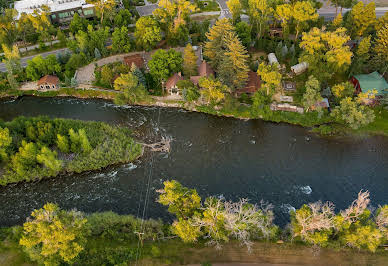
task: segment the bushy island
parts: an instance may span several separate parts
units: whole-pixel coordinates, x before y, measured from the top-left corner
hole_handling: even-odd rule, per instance
[[[243,260],[257,262],[256,258],[275,250],[278,257],[295,255],[306,246],[310,246],[342,250],[335,254],[338,264],[341,255],[344,263],[352,264],[349,260],[358,263],[357,258],[365,261],[371,252],[379,252],[373,258],[373,264],[388,260],[388,254],[380,247],[388,241],[388,205],[380,206],[372,211],[368,191],[360,191],[357,198],[344,210],[336,212],[334,204],[330,202],[318,202],[306,204],[289,214],[291,223],[283,229],[274,224],[274,216],[271,205],[267,203],[252,204],[246,199],[241,199],[234,202],[214,197],[203,199],[199,196],[196,190],[185,187],[175,180],[164,182],[164,188],[158,191],[159,195],[157,201],[168,208],[169,213],[175,217],[172,223],[164,223],[160,220],[144,220],[128,215],[120,215],[110,212],[87,214],[74,210],[63,210],[57,204],[47,203],[40,209],[34,210],[24,225],[0,229],[0,257],[5,257],[15,265],[21,265],[26,262],[34,262],[46,265],[131,265],[155,265],[201,263],[217,260],[227,261],[225,249],[229,247],[247,255]],[[348,247],[366,251],[356,253],[349,250]],[[214,246],[225,251],[216,252],[209,246]],[[304,256],[312,256],[311,250]]]
[[[33,118],[19,117],[9,122],[0,122],[0,185],[25,181],[33,181],[68,173],[79,173],[84,171],[97,170],[113,164],[129,162],[139,157],[143,153],[142,145],[135,142],[131,136],[131,132],[128,128],[116,127],[100,122],[89,122],[66,119],[53,119],[41,116]]]

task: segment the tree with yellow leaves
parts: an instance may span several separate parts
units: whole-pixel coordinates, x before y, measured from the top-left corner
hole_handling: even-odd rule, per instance
[[[17,37],[18,33],[17,24],[15,19],[13,19],[17,16],[18,12],[14,9],[5,9],[3,13],[1,14],[0,19],[0,43],[5,44],[9,46],[13,45],[13,44]]]
[[[344,83],[335,84],[331,89],[332,94],[338,99],[341,99],[345,97],[351,97],[354,93],[355,90],[353,85],[349,82],[342,82]]]
[[[388,24],[387,24],[379,30],[376,35],[375,44],[374,50],[377,56],[380,58],[388,65]]]
[[[229,88],[225,85],[220,82],[220,81],[213,78],[208,78],[204,77],[199,80],[199,86],[202,88],[200,92],[205,102],[209,104],[217,105],[218,104],[225,98],[225,94],[223,93],[229,92]]]
[[[343,17],[341,13],[338,13],[338,14],[333,21],[332,24],[335,27],[333,28],[337,28],[341,26],[343,22]]]
[[[273,8],[271,6],[272,2],[269,0],[248,0],[248,8],[247,13],[249,17],[251,25],[255,25],[257,29],[258,34],[258,38],[260,38],[264,35],[264,31],[268,26],[271,16],[274,12]]]
[[[280,73],[278,68],[278,64],[267,65],[266,63],[262,62],[259,66],[257,72],[257,73],[260,77],[260,79],[264,82],[264,86],[263,87],[266,91],[267,95],[270,95],[270,93],[280,86],[282,77],[281,73]]]
[[[317,20],[319,16],[315,9],[313,5],[310,1],[299,1],[294,4],[293,9],[293,13],[292,15],[296,22],[296,37],[297,39],[299,34],[305,27],[307,22],[309,21],[313,21]]]
[[[36,261],[40,264],[51,265],[55,265],[63,263],[72,263],[77,256],[81,253],[84,248],[86,242],[86,238],[89,232],[86,227],[87,219],[79,212],[74,210],[68,211],[60,209],[58,205],[50,203],[46,203],[42,209],[34,210],[31,215],[31,217],[23,226],[23,234],[20,240],[19,244],[24,247],[31,260]]]
[[[276,6],[275,15],[275,17],[281,21],[281,23],[283,30],[283,36],[285,36],[288,34],[284,34],[289,31],[288,26],[289,23],[292,18],[293,11],[293,7],[289,4],[282,4]]]
[[[197,57],[191,44],[190,43],[185,47],[183,55],[183,71],[184,75],[188,77],[197,75],[197,63],[198,57]]]
[[[350,12],[350,14],[348,24],[348,28],[351,33],[352,37],[359,37],[364,36],[365,33],[367,33],[367,29],[371,26],[373,26],[376,20],[375,8],[375,4],[374,2],[370,2],[370,3],[366,5],[361,1],[354,6]]]
[[[386,25],[388,25],[388,12],[384,12],[386,13],[381,17],[376,20],[375,27],[376,32],[380,30],[380,29]]]
[[[351,63],[351,59],[353,54],[350,49],[346,44],[350,37],[346,33],[346,28],[339,28],[334,31],[329,31],[321,30],[317,28],[313,28],[309,32],[303,33],[302,40],[299,44],[303,51],[299,59],[300,62],[307,62],[309,65],[309,72],[315,76],[318,80],[322,81],[331,77],[335,72],[343,72],[347,70]]]
[[[234,23],[235,23],[240,20],[240,17],[242,13],[242,5],[240,1],[241,0],[228,0],[226,3],[229,9],[232,14],[233,19]]]
[[[100,22],[102,25],[103,21],[105,12],[106,12],[113,9],[116,5],[116,1],[114,0],[87,0],[87,3],[94,5],[94,7],[99,14],[100,16]]]
[[[7,69],[7,78],[11,88],[13,89],[17,89],[18,88],[18,84],[14,76],[15,74],[21,70],[20,61],[20,56],[18,47],[15,45],[11,48],[8,47],[4,44],[2,44],[2,48],[4,52],[4,56],[5,58],[3,61]]]

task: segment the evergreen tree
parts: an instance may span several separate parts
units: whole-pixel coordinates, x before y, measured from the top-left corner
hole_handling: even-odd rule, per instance
[[[100,58],[101,60],[101,54],[98,48],[96,47],[94,50],[94,55],[95,59],[99,60]]]
[[[191,44],[189,44],[185,47],[184,51],[183,60],[183,71],[184,75],[188,76],[188,77],[197,75],[197,63],[198,57],[197,57]]]
[[[131,70],[132,74],[136,76],[140,84],[144,86],[145,89],[147,86],[146,78],[145,77],[142,71],[133,63],[131,67]]]

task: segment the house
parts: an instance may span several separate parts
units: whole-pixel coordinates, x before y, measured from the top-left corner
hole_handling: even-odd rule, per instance
[[[295,65],[291,67],[291,70],[293,74],[298,75],[306,71],[308,67],[308,63],[306,62],[302,62],[300,63]]]
[[[143,68],[145,63],[145,61],[142,55],[143,54],[137,54],[133,55],[124,57],[124,63],[130,67],[132,67],[133,63],[137,68]]]
[[[376,90],[377,92],[376,96],[378,97],[388,93],[388,84],[386,80],[377,72],[373,72],[369,74],[361,74],[353,76],[350,80],[350,81],[354,86],[357,94],[358,93],[363,92],[365,93],[371,90]]]
[[[237,95],[240,96],[243,94],[252,95],[261,87],[261,80],[257,73],[253,71],[249,71],[248,74],[248,79],[247,83],[245,87],[236,91]]]
[[[50,11],[50,15],[49,16],[52,23],[62,24],[66,24],[70,22],[73,18],[74,14],[77,13],[82,17],[88,18],[96,16],[95,15],[94,5],[86,3],[86,0],[23,0],[14,2],[14,8],[18,13],[16,19],[19,19],[22,13],[33,14],[35,10],[40,9],[44,6],[48,7]]]
[[[283,90],[287,92],[292,92],[296,91],[296,83],[291,81],[284,81],[282,82],[283,86]]]
[[[165,84],[165,88],[169,95],[176,95],[176,96],[180,95],[179,88],[178,90],[177,84],[180,80],[184,80],[184,79],[181,74],[181,72],[177,73],[176,73],[167,80]]]
[[[47,75],[43,77],[37,82],[37,89],[40,90],[46,91],[47,90],[55,90],[59,89],[59,78],[56,76],[51,75]]]
[[[283,32],[282,28],[273,28],[269,29],[269,34],[272,38],[277,37],[278,37],[282,38],[283,36]]]
[[[302,114],[304,111],[305,110],[301,107],[295,106],[296,105],[291,105],[288,103],[275,103],[275,102],[270,105],[270,109],[273,111],[282,111],[297,112]]]
[[[330,107],[329,102],[327,98],[323,98],[322,101],[317,102],[317,103],[312,106],[311,105],[311,110],[316,110],[318,106],[319,107],[320,107],[324,109],[328,109]]]
[[[190,77],[190,81],[192,81],[194,85],[198,85],[199,81],[199,79],[203,77],[207,77],[214,76],[215,74],[215,73],[209,64],[204,60],[203,60],[199,66],[198,69],[198,76],[192,76]]]

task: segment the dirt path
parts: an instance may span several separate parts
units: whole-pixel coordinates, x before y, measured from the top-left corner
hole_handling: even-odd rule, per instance
[[[83,85],[92,84],[93,80],[94,81],[95,77],[94,73],[96,66],[101,66],[112,63],[117,62],[123,62],[124,58],[124,57],[136,54],[144,54],[144,52],[133,52],[131,53],[121,54],[108,57],[99,60],[91,63],[77,70],[77,80],[78,84]]]

